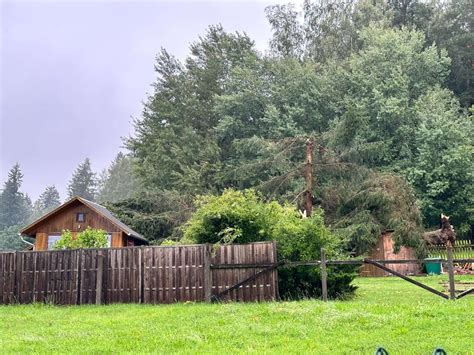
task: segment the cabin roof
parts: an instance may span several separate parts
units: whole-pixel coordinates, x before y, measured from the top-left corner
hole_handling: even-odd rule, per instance
[[[117,218],[106,208],[99,204],[78,196],[76,196],[56,208],[20,230],[20,234],[28,234],[32,232],[37,225],[53,216],[76,201],[80,202],[108,220],[114,225],[129,236],[147,242],[147,239],[137,232],[132,229]]]

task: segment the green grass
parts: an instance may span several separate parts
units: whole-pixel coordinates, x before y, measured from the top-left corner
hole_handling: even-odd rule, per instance
[[[172,352],[189,353],[315,353],[324,354],[357,353],[372,354],[377,346],[383,345],[391,354],[431,354],[435,347],[441,346],[450,354],[474,354],[474,295],[453,302],[441,298],[396,278],[356,279],[359,288],[354,300],[323,303],[314,299],[296,302],[275,302],[256,304],[213,304],[141,305],[79,306],[70,307],[35,305],[0,306],[0,353],[34,352],[47,353],[55,352],[60,353]],[[427,277],[420,280],[441,289],[439,282],[446,277]],[[462,277],[463,281],[474,281],[474,277]]]

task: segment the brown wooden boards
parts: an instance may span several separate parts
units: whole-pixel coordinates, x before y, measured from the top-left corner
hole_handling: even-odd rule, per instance
[[[230,268],[216,268],[212,269],[212,295],[215,296],[236,284],[252,276],[265,269],[265,266],[260,267],[236,268],[232,267],[233,265],[246,264],[272,264],[277,262],[276,249],[273,242],[263,242],[241,245],[229,245],[220,247],[211,258],[211,263],[217,267],[221,267],[228,264]],[[273,300],[277,298],[278,278],[276,268],[263,273],[256,278],[244,284],[220,297],[221,300],[246,301],[258,301]]]
[[[209,247],[205,245],[197,245],[195,246],[161,247],[147,247],[143,248],[144,255],[143,262],[143,281],[144,285],[143,290],[145,303],[166,303],[188,301],[205,301],[204,282],[204,257]]]
[[[258,273],[277,261],[275,244],[270,242],[222,246],[213,253],[210,245],[169,246],[165,247],[135,247],[119,248],[0,253],[0,304],[46,302],[68,305],[76,304],[147,303],[153,304],[192,301],[209,301],[211,297]],[[230,291],[219,300],[252,301],[274,300],[277,296],[277,271],[274,269],[263,273]],[[238,267],[238,264],[254,264],[250,266]]]

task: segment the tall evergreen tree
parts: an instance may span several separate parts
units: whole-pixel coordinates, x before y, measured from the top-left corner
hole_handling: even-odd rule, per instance
[[[83,163],[79,164],[79,165],[74,172],[72,177],[67,188],[68,192],[68,197],[71,198],[75,196],[79,196],[89,200],[94,200],[95,198],[97,182],[96,179],[96,174],[92,172],[91,168],[91,164],[89,158],[86,158]]]
[[[19,164],[17,162],[11,169],[8,174],[8,178],[4,185],[3,189],[0,195],[0,229],[11,226],[24,224],[29,218],[31,214],[31,201],[27,195],[23,194],[20,190],[23,177]]]
[[[139,183],[137,178],[135,175],[133,167],[133,160],[129,155],[125,155],[121,152],[119,152],[109,167],[102,175],[99,180],[99,187],[97,197],[98,202],[115,202],[131,198],[139,189]]]
[[[39,217],[54,209],[56,207],[60,205],[60,197],[58,192],[55,186],[51,184],[51,186],[46,187],[45,191],[41,194],[37,200],[34,205],[34,213],[35,217]]]

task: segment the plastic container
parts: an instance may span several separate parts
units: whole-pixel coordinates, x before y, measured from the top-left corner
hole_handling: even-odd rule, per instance
[[[440,275],[441,273],[441,263],[440,261],[435,259],[434,259],[429,258],[425,259],[425,265],[427,273],[428,274]]]

